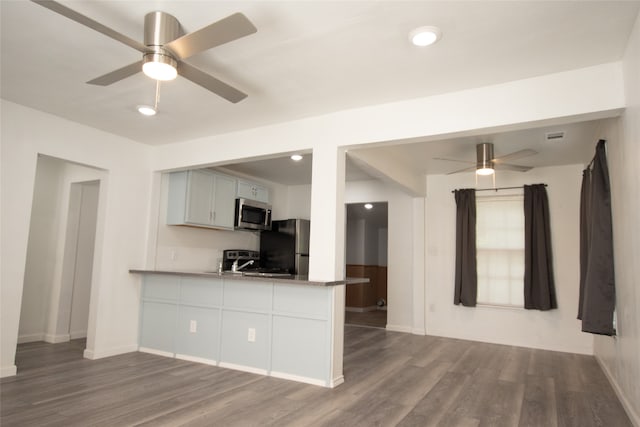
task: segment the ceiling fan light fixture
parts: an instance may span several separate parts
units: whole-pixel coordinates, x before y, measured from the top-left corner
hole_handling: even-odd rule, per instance
[[[476,171],[476,172],[477,175],[486,176],[492,175],[494,173],[494,169],[490,167],[486,167],[482,168],[478,168]]]
[[[173,58],[167,55],[160,53],[148,53],[144,55],[144,62],[142,68],[144,74],[153,79],[163,81],[167,81],[174,80],[177,76],[177,61]]]
[[[157,112],[157,111],[154,107],[147,105],[138,105],[137,107],[137,111],[141,114],[145,116],[154,116]]]

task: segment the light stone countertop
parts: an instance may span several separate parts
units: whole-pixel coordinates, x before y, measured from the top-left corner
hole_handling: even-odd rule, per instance
[[[347,278],[343,280],[333,281],[317,281],[309,280],[307,276],[295,276],[297,275],[271,277],[267,276],[246,275],[241,273],[236,273],[226,272],[220,273],[212,271],[186,271],[135,269],[130,269],[128,272],[138,274],[153,274],[176,275],[226,279],[248,281],[271,282],[294,285],[313,286],[330,286],[345,285],[363,283],[367,283],[371,280],[367,278]]]

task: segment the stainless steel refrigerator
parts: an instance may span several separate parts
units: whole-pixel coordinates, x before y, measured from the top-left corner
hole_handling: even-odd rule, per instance
[[[272,221],[272,231],[262,231],[260,234],[260,264],[263,269],[290,273],[304,276],[308,275],[309,261],[309,245],[310,221],[301,219],[290,219],[286,220]]]

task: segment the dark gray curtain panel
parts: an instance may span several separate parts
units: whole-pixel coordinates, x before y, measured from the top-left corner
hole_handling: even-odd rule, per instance
[[[477,295],[476,245],[476,203],[475,190],[471,189],[454,190],[457,208],[456,213],[456,250],[455,281],[454,304],[472,307],[476,305]]]
[[[524,185],[525,247],[524,305],[525,309],[549,310],[557,308],[553,267],[548,198],[544,184]]]
[[[591,184],[591,170],[588,168],[583,171],[580,199],[580,275],[579,290],[578,319],[582,319],[584,295],[584,290],[588,261],[589,229],[589,215]]]
[[[600,140],[597,145],[591,173],[582,175],[584,180],[590,177],[588,197],[584,197],[581,201],[585,206],[587,228],[586,233],[586,256],[581,258],[581,262],[587,262],[581,268],[583,287],[580,297],[580,306],[579,317],[582,321],[582,331],[596,334],[609,335],[615,335],[615,330],[613,326],[613,315],[615,307],[615,285],[610,185],[606,155],[605,140]]]

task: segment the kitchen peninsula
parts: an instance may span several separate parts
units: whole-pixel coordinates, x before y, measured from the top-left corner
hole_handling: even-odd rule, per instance
[[[334,367],[334,348],[337,338],[342,340],[343,313],[334,313],[335,293],[344,293],[344,285],[368,282],[368,279],[356,278],[332,282],[310,281],[303,277],[260,277],[226,273],[163,271],[137,269],[129,272],[143,275],[138,342],[140,351],[328,387],[335,387],[343,382],[342,371]]]

